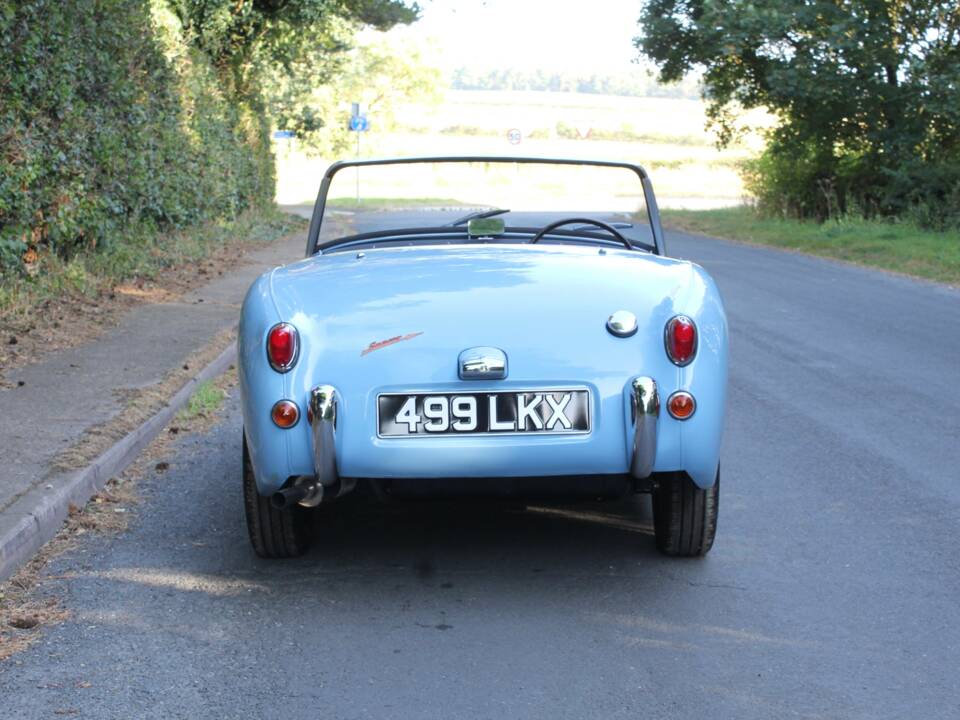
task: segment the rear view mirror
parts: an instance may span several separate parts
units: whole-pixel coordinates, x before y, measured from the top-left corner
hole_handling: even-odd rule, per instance
[[[468,221],[468,234],[472,237],[478,237],[482,236],[491,237],[502,235],[505,230],[505,221],[501,218],[475,218]]]

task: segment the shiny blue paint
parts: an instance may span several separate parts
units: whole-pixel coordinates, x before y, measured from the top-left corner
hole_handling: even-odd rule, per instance
[[[314,474],[309,423],[283,431],[272,425],[268,409],[280,398],[294,399],[305,413],[309,390],[321,382],[336,387],[340,401],[336,439],[338,468],[343,477],[407,478],[529,476],[626,473],[629,467],[625,386],[637,374],[655,378],[662,402],[676,389],[687,389],[698,399],[695,417],[680,423],[661,410],[655,471],[685,470],[700,487],[709,487],[716,477],[726,400],[727,370],[727,325],[722,303],[712,279],[695,264],[636,251],[568,245],[463,244],[367,249],[361,259],[355,251],[328,252],[273,271],[255,281],[244,302],[239,333],[240,373],[245,429],[260,492],[269,493],[292,476]],[[455,436],[379,439],[376,432],[376,396],[382,392],[416,392],[584,387],[591,391],[593,429],[590,435]],[[462,349],[482,344],[504,349],[511,370],[506,381],[460,381],[456,359]],[[664,349],[664,325],[674,314],[687,314],[698,324],[699,347],[696,359],[684,369],[671,364]],[[265,353],[266,332],[277,321],[289,322],[299,329],[301,346],[298,364],[282,376],[270,368]],[[640,330],[630,338],[616,338],[605,329],[606,317],[620,309],[636,314]],[[407,338],[365,353],[372,343],[411,335]]]

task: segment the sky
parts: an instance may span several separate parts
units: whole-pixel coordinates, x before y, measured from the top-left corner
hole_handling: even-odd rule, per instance
[[[514,68],[611,73],[629,71],[638,54],[631,41],[637,33],[642,0],[594,0],[590,3],[567,0],[421,0],[422,17],[408,32],[416,38],[431,42],[446,67],[495,68]]]

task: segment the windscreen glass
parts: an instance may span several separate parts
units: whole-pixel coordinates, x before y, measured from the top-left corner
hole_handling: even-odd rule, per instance
[[[630,168],[583,165],[565,165],[546,162],[463,162],[440,161],[434,162],[347,167],[335,174],[329,187],[319,240],[320,247],[342,238],[363,233],[449,226],[468,215],[498,210],[506,211],[495,215],[503,220],[507,229],[537,229],[562,218],[590,218],[611,224],[630,241],[641,247],[653,247],[654,239],[649,225],[641,178]],[[585,229],[603,232],[583,225],[571,224],[567,230]],[[455,226],[465,228],[467,220]]]

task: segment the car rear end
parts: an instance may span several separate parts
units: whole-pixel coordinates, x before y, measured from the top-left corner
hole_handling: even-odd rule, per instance
[[[725,399],[726,325],[722,307],[709,277],[694,265],[644,254],[594,248],[445,246],[332,253],[275,271],[254,285],[245,310],[240,343],[245,422],[260,491],[267,495],[297,477],[317,475],[324,466],[330,484],[341,478],[416,479],[629,476],[641,481],[654,473],[683,470],[700,486],[710,486],[715,475]],[[271,331],[296,332],[296,353],[271,363]],[[273,415],[278,402],[292,402],[300,419],[284,428]],[[618,314],[634,318],[635,327],[617,330],[607,321]]]
[[[244,432],[244,493],[251,539],[259,554],[271,557],[294,555],[304,546],[298,511],[335,499],[363,481],[406,494],[437,494],[464,488],[480,493],[574,491],[594,496],[633,490],[653,493],[657,546],[671,555],[702,555],[712,546],[718,496],[720,443],[726,399],[727,331],[723,307],[713,280],[698,266],[667,257],[651,183],[642,168],[625,162],[458,157],[352,161],[333,164],[324,175],[307,238],[307,259],[264,275],[252,286],[242,309],[239,343]]]

